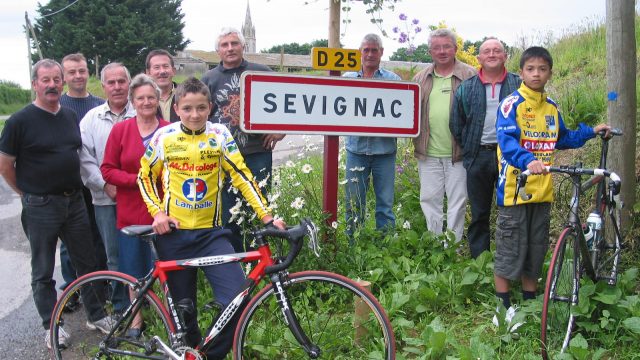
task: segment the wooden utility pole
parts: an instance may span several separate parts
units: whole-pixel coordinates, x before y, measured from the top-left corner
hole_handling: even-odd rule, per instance
[[[608,167],[621,175],[622,181],[621,197],[626,205],[622,213],[623,227],[629,223],[630,217],[630,211],[636,202],[635,195],[636,182],[635,177],[636,131],[637,122],[636,115],[636,53],[634,0],[606,0],[606,45],[608,106],[607,111],[608,123],[623,130],[624,136],[620,139],[615,139],[611,141]]]
[[[329,214],[327,221],[330,224],[337,219],[338,167],[339,136],[324,136],[324,148],[323,185],[324,189],[323,204],[323,211]],[[330,4],[329,13],[329,25],[328,48],[340,48],[340,22],[341,0],[329,0]],[[329,71],[330,76],[340,76],[340,71]]]

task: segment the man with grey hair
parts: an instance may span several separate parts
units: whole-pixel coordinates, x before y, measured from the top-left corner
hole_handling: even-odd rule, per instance
[[[103,162],[107,140],[113,125],[125,119],[135,116],[136,112],[128,100],[128,91],[131,78],[128,70],[123,64],[115,62],[106,65],[101,72],[101,82],[107,99],[105,103],[90,110],[83,118],[80,123],[80,130],[82,138],[82,150],[80,154],[82,179],[84,183],[90,190],[92,195],[96,221],[107,255],[107,267],[111,270],[118,270],[118,247],[116,221],[116,208],[115,203],[116,187],[105,182],[100,171],[100,166]]]
[[[436,234],[442,234],[444,223],[444,198],[446,194],[447,205],[446,227],[454,232],[456,243],[462,239],[466,208],[466,173],[462,163],[462,151],[449,129],[450,110],[456,90],[461,82],[477,73],[474,68],[455,59],[457,49],[456,34],[449,29],[441,28],[431,32],[428,40],[429,52],[434,61],[415,76],[413,80],[422,86],[421,102],[422,109],[420,135],[413,139],[415,155],[418,161],[420,184],[420,203],[427,222],[428,230]]]
[[[352,244],[354,231],[363,223],[366,209],[366,194],[368,190],[370,176],[372,181],[376,198],[376,209],[375,213],[376,229],[380,231],[391,229],[395,226],[395,218],[393,211],[395,172],[395,161],[397,146],[397,138],[383,137],[348,136],[345,140],[346,154],[346,177],[347,181],[345,190],[346,200],[346,214],[347,234]],[[402,80],[397,74],[381,68],[380,64],[384,49],[381,38],[375,34],[366,34],[360,45],[362,68],[359,72],[347,72],[342,76],[352,78],[362,78],[390,80]]]
[[[477,58],[481,66],[478,74],[464,81],[456,91],[449,125],[450,131],[463,150],[463,165],[467,173],[467,190],[471,211],[471,221],[466,233],[472,258],[478,257],[482,252],[490,250],[490,217],[493,204],[494,190],[498,175],[496,124],[496,116],[499,104],[503,99],[519,88],[521,81],[517,74],[509,73],[504,66],[507,59],[507,54],[501,42],[496,37],[489,37],[481,44]]]
[[[11,116],[6,122],[0,138],[0,172],[9,186],[20,196],[23,206],[21,220],[31,251],[31,283],[34,301],[45,331],[45,344],[51,349],[49,333],[52,312],[57,299],[54,276],[56,246],[59,238],[66,244],[73,264],[80,276],[96,270],[96,261],[93,243],[86,238],[90,227],[82,192],[82,182],[80,174],[80,161],[78,153],[82,145],[76,114],[73,110],[61,106],[59,101],[63,90],[63,70],[60,64],[50,59],[43,59],[35,64],[32,74],[32,87],[36,95],[34,102]],[[85,309],[89,320],[87,324],[102,330],[110,330],[110,321],[94,294],[82,294]],[[62,347],[68,343],[69,335],[60,327],[58,342]]]
[[[262,190],[266,193],[269,189],[270,180],[272,169],[272,152],[277,142],[284,138],[284,134],[248,134],[240,131],[240,76],[245,71],[272,71],[269,67],[260,64],[249,62],[243,58],[245,40],[241,32],[233,28],[223,28],[217,38],[216,50],[221,59],[220,63],[214,68],[205,73],[201,81],[209,87],[213,104],[210,121],[223,124],[228,127],[249,169],[258,183],[266,181],[267,185]],[[242,197],[232,190],[229,178],[226,178],[222,191],[222,223],[234,232],[232,243],[236,251],[244,251],[244,243],[238,225],[229,221],[234,221],[231,216],[230,211],[233,207],[242,202]]]

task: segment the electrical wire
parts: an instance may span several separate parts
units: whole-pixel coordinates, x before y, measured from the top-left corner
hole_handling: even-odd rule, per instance
[[[75,0],[75,1],[66,6],[59,10],[49,14],[43,15],[41,16],[44,18],[51,16],[52,16],[61,12],[65,10],[79,1],[80,0]]]

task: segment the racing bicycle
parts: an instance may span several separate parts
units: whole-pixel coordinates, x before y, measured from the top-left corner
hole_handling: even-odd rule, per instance
[[[318,256],[318,242],[316,225],[305,219],[298,225],[283,231],[270,226],[252,231],[257,250],[240,253],[160,262],[154,244],[156,236],[150,226],[130,226],[123,229],[125,233],[148,241],[155,260],[153,269],[141,280],[116,271],[98,271],[80,277],[63,292],[54,309],[51,328],[52,350],[54,359],[110,359],[131,358],[180,360],[185,359],[203,359],[206,351],[234,315],[241,314],[235,330],[232,352],[235,359],[395,359],[395,340],[390,322],[383,308],[371,292],[349,278],[333,273],[321,271],[304,271],[290,274],[287,270],[301,250],[304,236],[309,236],[309,245]],[[214,317],[216,307],[207,305],[201,315],[211,317],[212,321],[201,342],[193,348],[187,346],[185,340],[184,312],[190,310],[172,297],[166,281],[168,272],[197,267],[214,266],[232,262],[255,262],[243,288],[231,302]],[[64,305],[81,292],[94,292],[105,304],[105,312],[114,319],[113,329],[106,334],[96,331],[87,331],[85,327],[86,317],[81,311],[69,314],[64,311]],[[111,301],[109,297],[114,284],[121,284],[134,294],[125,309],[116,309],[118,301]],[[273,255],[268,239],[279,239],[288,250],[284,256]],[[72,336],[65,350],[57,344],[62,325]],[[142,332],[138,337],[129,336],[128,331],[136,320],[142,318],[144,325]],[[267,285],[257,291],[262,279],[266,279]]]

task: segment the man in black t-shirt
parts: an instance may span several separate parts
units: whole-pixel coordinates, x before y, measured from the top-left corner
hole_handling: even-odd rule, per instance
[[[80,165],[78,152],[82,145],[76,114],[72,110],[62,107],[59,102],[63,87],[63,72],[60,64],[50,59],[39,60],[33,68],[32,86],[36,94],[35,101],[10,117],[6,122],[0,138],[0,173],[15,192],[21,196],[23,209],[21,218],[23,227],[31,248],[32,284],[33,297],[45,331],[45,344],[51,348],[49,333],[52,312],[57,298],[53,275],[58,237],[66,244],[73,264],[80,276],[95,270],[96,264],[92,242],[85,240],[90,228],[81,188]],[[83,301],[88,319],[87,326],[104,332],[111,329],[113,320],[105,315],[104,310],[95,295],[83,293]],[[58,342],[64,346],[70,337],[65,331],[61,329]]]

